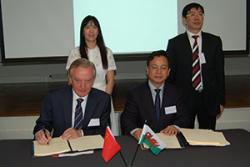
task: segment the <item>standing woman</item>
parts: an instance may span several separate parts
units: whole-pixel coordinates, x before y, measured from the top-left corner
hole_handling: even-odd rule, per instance
[[[115,74],[116,66],[113,55],[112,51],[108,48],[105,45],[100,25],[98,20],[93,16],[89,15],[84,18],[81,24],[80,33],[80,46],[76,48],[72,49],[69,55],[66,66],[66,70],[68,70],[73,61],[79,58],[85,58],[93,62],[96,68],[96,77],[94,82],[93,87],[106,92],[111,95],[112,93],[115,82]],[[118,123],[115,119],[113,104],[111,106],[111,115],[110,113],[112,131],[118,133],[114,125],[118,125]]]
[[[93,87],[102,90],[111,95],[112,93],[115,81],[115,74],[116,66],[113,55],[111,50],[105,46],[104,40],[102,34],[101,28],[99,22],[96,18],[96,17],[89,15],[82,20],[80,31],[80,46],[71,50],[70,54],[67,61],[66,70],[68,70],[72,62],[77,59],[82,57],[88,59],[95,64],[96,70],[96,78]]]

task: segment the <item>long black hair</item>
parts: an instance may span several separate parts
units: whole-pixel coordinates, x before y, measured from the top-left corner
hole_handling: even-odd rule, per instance
[[[101,29],[99,22],[96,17],[89,15],[82,20],[82,21],[80,29],[80,44],[79,48],[81,57],[84,58],[88,59],[87,52],[87,45],[85,40],[84,31],[85,26],[90,22],[93,22],[95,26],[99,27],[98,28],[98,32],[97,40],[97,46],[99,47],[101,55],[102,65],[104,69],[106,69],[108,68],[107,51],[103,37]]]

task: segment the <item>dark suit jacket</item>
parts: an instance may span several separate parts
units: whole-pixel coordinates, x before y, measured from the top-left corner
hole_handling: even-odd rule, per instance
[[[152,96],[148,82],[142,84],[129,91],[126,104],[123,112],[121,116],[121,126],[123,133],[128,134],[135,128],[142,128],[146,119],[148,124],[154,132],[158,132],[163,129],[170,125],[176,125],[180,127],[186,127],[188,124],[188,120],[184,113],[186,113],[184,108],[183,103],[180,92],[176,88],[175,86],[166,83],[163,90],[163,96],[161,109],[160,114],[160,120],[161,121],[157,122],[156,114],[154,108],[154,104]],[[170,106],[176,106],[177,112],[173,114],[165,115],[165,108]]]
[[[225,87],[224,64],[224,57],[222,49],[222,42],[220,37],[213,35],[208,33],[202,32],[202,51],[204,55],[206,62],[205,64],[202,64],[202,72],[203,84],[204,88],[202,92],[204,104],[205,106],[212,115],[216,115],[219,110],[219,106],[220,104],[224,105],[225,101]],[[170,58],[171,70],[170,75],[168,81],[174,84],[178,87],[182,89],[187,99],[194,90],[192,86],[192,51],[188,37],[187,32],[179,35],[174,38],[169,40],[167,49],[167,53]]]
[[[34,134],[38,131],[44,128],[48,129],[49,131],[53,131],[53,137],[57,137],[63,134],[64,131],[72,126],[72,104],[73,94],[71,86],[67,86],[63,88],[56,90],[51,93],[44,99],[40,116],[36,122],[36,125],[33,132]],[[102,91],[92,88],[88,96],[87,100],[82,128],[84,135],[89,135],[100,134],[104,135],[106,128],[110,123],[111,99],[109,95]],[[88,126],[90,120],[96,118],[100,118],[100,126],[96,126],[92,127]]]

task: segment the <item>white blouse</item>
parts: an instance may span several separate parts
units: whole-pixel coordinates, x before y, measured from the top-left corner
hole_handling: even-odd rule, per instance
[[[92,62],[93,62],[96,68],[96,78],[93,87],[101,90],[105,91],[106,85],[106,76],[107,72],[112,70],[116,70],[116,66],[113,55],[112,51],[108,48],[107,49],[106,47],[107,51],[108,69],[103,69],[100,51],[98,46],[94,47],[96,48],[88,49],[87,54],[88,52],[88,59]],[[66,66],[66,70],[68,70],[73,61],[74,61],[79,58],[81,58],[79,47],[78,47],[71,50],[68,58]]]

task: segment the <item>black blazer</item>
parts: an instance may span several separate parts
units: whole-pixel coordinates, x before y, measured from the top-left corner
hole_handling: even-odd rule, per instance
[[[163,90],[163,96],[161,109],[160,114],[160,120],[161,121],[157,122],[156,114],[154,108],[154,104],[152,96],[148,82],[146,82],[130,90],[127,97],[127,101],[123,112],[121,116],[121,129],[124,134],[129,134],[133,129],[138,128],[142,128],[146,119],[148,124],[154,132],[158,132],[163,129],[170,125],[176,125],[182,127],[187,127],[189,118],[188,120],[185,110],[180,92],[176,88],[175,86],[166,83]],[[165,108],[170,106],[176,106],[177,112],[173,114],[165,114]]]
[[[40,116],[36,122],[33,133],[35,134],[38,131],[44,128],[48,129],[51,132],[53,128],[53,137],[57,137],[63,134],[64,131],[72,126],[72,104],[73,94],[71,86],[67,86],[63,88],[56,90],[51,93],[44,99]],[[111,124],[110,123],[111,99],[109,95],[102,91],[92,88],[88,96],[87,100],[82,128],[85,135],[89,135],[100,134],[104,135],[106,127]],[[90,119],[100,119],[100,126],[89,126]]]
[[[204,88],[202,93],[204,98],[205,107],[210,108],[209,111],[213,113],[210,114],[215,114],[219,111],[218,107],[220,104],[225,105],[225,85],[224,62],[224,57],[222,49],[222,42],[220,37],[213,35],[208,33],[202,32],[202,52],[204,55],[206,62],[204,65],[203,63],[201,68],[202,74],[203,84]],[[178,87],[182,89],[187,99],[194,90],[192,86],[192,48],[191,48],[187,33],[183,33],[169,40],[167,49],[167,53],[170,59],[170,64],[171,70],[170,75],[168,79],[169,82],[174,84]]]

